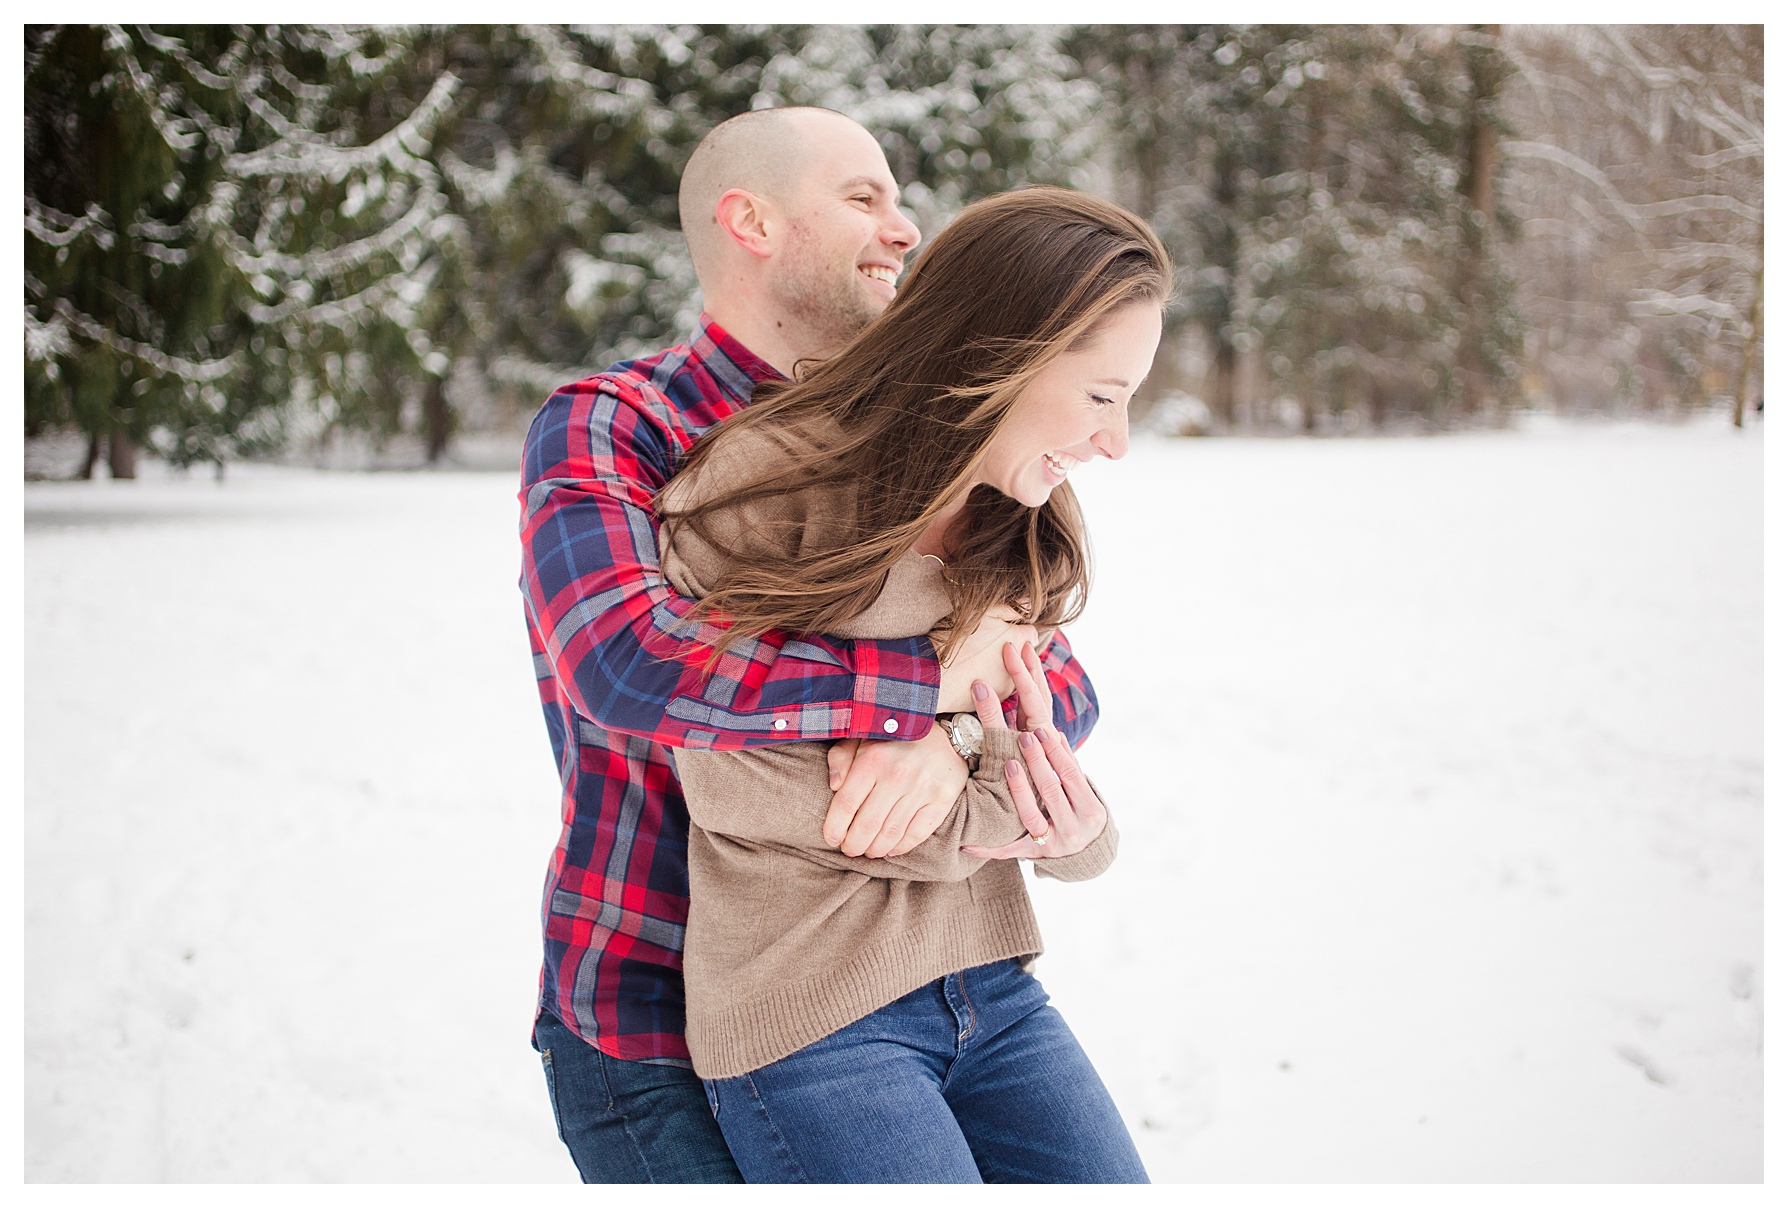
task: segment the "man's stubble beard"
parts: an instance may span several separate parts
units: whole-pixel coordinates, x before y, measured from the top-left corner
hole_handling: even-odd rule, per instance
[[[818,344],[827,352],[841,348],[883,312],[886,305],[868,294],[852,261],[843,271],[827,262],[804,224],[793,223],[788,257],[783,270],[773,282],[771,293],[779,308],[810,331]]]

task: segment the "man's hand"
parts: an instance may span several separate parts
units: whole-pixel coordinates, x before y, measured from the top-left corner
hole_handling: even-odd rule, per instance
[[[968,769],[941,728],[934,726],[926,736],[913,742],[844,740],[834,744],[827,755],[834,795],[821,831],[825,841],[849,856],[903,855],[932,835],[967,785]]]
[[[971,688],[976,679],[986,683],[999,700],[1009,696],[1014,688],[1014,680],[1002,653],[1005,643],[1015,642],[1027,647],[1033,647],[1039,638],[1035,626],[1016,622],[1016,614],[1002,607],[987,612],[976,630],[963,641],[941,667],[937,713],[967,712],[975,708]]]

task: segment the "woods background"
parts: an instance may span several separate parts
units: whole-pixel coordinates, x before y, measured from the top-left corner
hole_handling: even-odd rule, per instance
[[[1127,204],[1156,225],[1184,274],[1157,365],[1132,418],[1165,433],[1365,432],[1499,423],[1520,410],[1673,414],[1721,406],[1740,424],[1762,394],[1763,35],[1761,27],[1157,26],[25,27],[25,431],[28,438],[85,441],[74,475],[133,476],[138,449],[183,466],[274,454],[401,465],[441,461],[466,434],[514,432],[553,387],[683,336],[700,304],[677,227],[675,187],[687,154],[714,124],[752,107],[810,103],[849,113],[880,138],[912,214],[929,235],[969,200],[1029,183],[1073,184]]]

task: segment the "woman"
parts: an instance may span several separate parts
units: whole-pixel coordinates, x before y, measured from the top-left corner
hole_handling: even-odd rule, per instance
[[[748,1181],[1147,1181],[1106,1089],[1027,968],[1042,946],[1014,855],[1030,855],[1039,874],[1072,880],[1098,874],[1116,853],[1106,809],[1049,719],[1049,697],[1035,652],[1008,648],[1005,661],[1018,686],[1017,731],[1009,729],[992,694],[976,686],[982,750],[967,789],[931,838],[899,856],[851,858],[825,845],[819,831],[829,797],[825,747],[802,742],[740,752],[678,751],[675,759],[690,810],[690,917],[685,950],[689,1047],[729,1146]],[[759,388],[758,400],[701,442],[659,499],[665,574],[682,592],[733,618],[713,654],[772,628],[865,637],[929,633],[947,659],[990,611],[1003,609],[1045,633],[1079,614],[1089,579],[1083,524],[1065,477],[1078,462],[1126,451],[1125,407],[1152,362],[1171,279],[1167,255],[1148,227],[1123,209],[1073,191],[1037,188],[994,197],[966,209],[921,257],[890,309],[841,352],[791,385]],[[953,718],[960,750],[975,758],[973,725]]]

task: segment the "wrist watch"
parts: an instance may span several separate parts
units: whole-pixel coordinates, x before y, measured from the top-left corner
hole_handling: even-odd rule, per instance
[[[971,772],[976,772],[984,746],[984,730],[979,718],[975,713],[963,712],[938,719],[957,754],[965,760]]]

